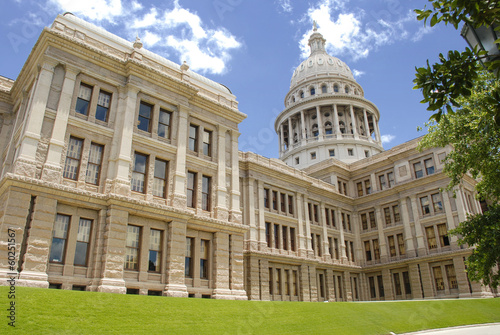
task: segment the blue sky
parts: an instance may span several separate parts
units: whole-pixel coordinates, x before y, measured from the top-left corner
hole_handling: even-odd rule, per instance
[[[421,93],[412,89],[415,66],[424,66],[427,59],[434,62],[440,52],[445,53],[451,49],[463,50],[467,44],[453,27],[441,25],[431,28],[416,20],[413,9],[421,9],[430,2],[423,0],[319,0],[303,1],[281,0],[117,0],[4,0],[0,18],[0,42],[2,46],[0,75],[15,79],[44,26],[50,26],[57,14],[68,11],[130,41],[139,36],[147,49],[180,64],[185,60],[193,70],[229,87],[238,99],[240,110],[249,116],[240,126],[240,150],[253,151],[267,157],[278,157],[278,139],[273,127],[275,117],[284,107],[284,98],[289,88],[291,76],[294,70],[308,54],[307,40],[312,30],[312,20],[318,21],[318,29],[327,40],[327,52],[347,63],[364,89],[365,97],[377,105],[381,114],[380,127],[385,150],[424,134],[416,131],[417,126],[422,126],[431,113],[420,103]]]

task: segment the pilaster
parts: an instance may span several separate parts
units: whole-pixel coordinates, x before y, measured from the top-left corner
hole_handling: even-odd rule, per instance
[[[220,220],[227,221],[229,216],[226,201],[227,190],[226,185],[226,152],[225,148],[226,142],[226,134],[227,128],[221,125],[218,125],[218,138],[217,143],[218,147],[217,154],[218,161],[217,172],[216,199],[216,206],[214,210],[215,217]]]
[[[187,297],[188,295],[187,288],[185,282],[185,259],[186,237],[186,232],[187,222],[179,220],[173,220],[168,225],[167,257],[166,272],[167,273],[166,280],[166,285],[164,289],[164,295],[172,297]]]
[[[188,123],[187,121],[188,117],[188,108],[179,104],[178,121],[178,135],[176,153],[174,176],[173,177],[173,190],[170,201],[172,207],[185,208],[187,203],[186,188],[186,157],[187,145]]]

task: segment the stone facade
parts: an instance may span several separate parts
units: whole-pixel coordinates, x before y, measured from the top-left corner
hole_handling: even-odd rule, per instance
[[[474,180],[467,178],[455,194],[439,191],[448,183],[441,162],[448,148],[416,152],[417,139],[383,152],[378,128],[379,110],[362,96],[363,92],[344,63],[335,60],[343,79],[325,76],[320,67],[312,66],[317,78],[310,82],[298,68],[284,110],[276,121],[283,161],[238,151],[238,124],[245,118],[234,95],[225,87],[191,71],[186,63],[180,66],[143,49],[141,41],[127,42],[70,14],[59,15],[50,28],[44,29],[16,81],[0,77],[0,279],[15,271],[19,285],[108,292],[225,299],[312,301],[333,301],[415,299],[439,297],[483,297],[495,295],[487,287],[467,281],[463,259],[471,252],[458,246],[456,240],[446,234],[469,214],[481,211],[479,203],[473,198]],[[320,66],[325,59],[321,35],[315,32],[311,38],[314,61]],[[7,241],[10,232],[15,231],[16,265],[12,268],[8,264]],[[320,120],[333,114],[334,125],[320,122],[317,132],[306,132],[313,114]],[[351,135],[340,131],[339,108],[348,108],[347,122]],[[323,96],[299,96],[300,87],[317,87]],[[318,149],[318,156],[295,165],[293,159],[309,155]],[[291,132],[301,125],[296,144],[291,142]],[[335,159],[326,154],[333,148],[340,154]],[[335,91],[335,84],[344,89],[342,95]],[[353,155],[340,153],[354,147]]]

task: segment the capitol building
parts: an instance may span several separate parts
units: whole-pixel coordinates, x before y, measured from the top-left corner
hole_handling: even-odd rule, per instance
[[[416,151],[419,138],[384,151],[378,125],[383,113],[367,98],[345,62],[326,53],[325,40],[315,27],[309,41],[311,55],[294,70],[283,109],[274,122],[279,141],[279,159],[238,151],[239,124],[246,118],[229,88],[191,71],[186,63],[179,65],[145,49],[140,40],[127,41],[68,13],[57,17],[50,28],[44,28],[16,80],[0,77],[0,277],[4,286],[8,277],[16,275],[18,285],[58,289],[201,298],[300,301],[353,301],[485,297],[497,296],[496,290],[467,279],[465,261],[472,250],[457,244],[457,237],[447,234],[470,214],[481,213],[481,204],[475,199],[475,180],[467,175],[452,192],[442,191],[449,183],[442,164],[450,148]],[[16,250],[14,263],[9,257],[8,241],[13,237]]]

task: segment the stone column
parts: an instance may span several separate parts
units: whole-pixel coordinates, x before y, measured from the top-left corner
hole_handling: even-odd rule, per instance
[[[323,202],[321,202],[319,211],[320,221],[322,225],[322,231],[323,239],[321,247],[322,249],[322,255],[324,260],[325,260],[329,259],[329,255],[331,257],[330,253],[329,252],[329,244],[327,230],[327,225],[325,213],[325,206]]]
[[[57,64],[45,60],[39,71],[37,80],[33,86],[31,100],[26,111],[26,120],[20,136],[18,152],[14,165],[13,172],[16,174],[29,177],[34,178],[36,173],[36,154],[39,141],[41,137],[41,132],[45,114],[46,107],[54,73],[54,68]]]
[[[311,239],[311,231],[310,227],[311,223],[309,219],[309,215],[308,200],[306,195],[304,195],[304,199],[303,204],[305,221],[305,232],[304,230],[307,253],[309,257],[313,257],[314,259],[315,252],[314,254],[314,250],[312,250],[312,243],[314,243]]]
[[[320,106],[316,106],[316,111],[318,126],[318,139],[319,141],[323,141],[324,130],[324,126],[322,120],[321,114],[321,110]]]
[[[386,300],[394,300],[394,290],[392,284],[392,278],[391,273],[389,269],[383,269],[382,272],[384,289],[385,297]]]
[[[379,127],[378,122],[378,120],[376,120],[375,115],[373,115],[374,127],[375,132],[376,136],[376,143],[377,141],[380,145],[381,143],[381,136]]]
[[[420,271],[424,293],[424,295],[425,299],[434,298],[435,296],[434,289],[433,276],[431,272],[431,270],[428,263],[421,263],[420,266]],[[444,272],[443,275],[445,275]]]
[[[359,138],[357,126],[357,123],[354,111],[353,104],[349,105],[350,109],[351,120],[352,126],[351,125],[353,132],[354,138],[357,139]]]
[[[351,276],[349,271],[346,271],[341,274],[343,275],[342,282],[344,287],[343,288],[343,289],[345,293],[344,297],[345,301],[349,301],[347,302],[353,301],[353,298],[351,284]]]
[[[288,147],[290,151],[293,147],[294,143],[294,137],[293,130],[292,126],[291,117],[288,117]]]
[[[382,263],[383,263],[387,262],[389,258],[389,254],[387,248],[383,226],[383,222],[381,213],[381,209],[380,205],[375,207],[375,212],[377,224],[378,235],[379,241],[380,255],[380,259]]]
[[[337,105],[335,104],[333,104],[333,110],[334,122],[334,126],[335,132],[337,139],[341,139],[342,135],[340,131],[339,119],[338,116]]]
[[[213,288],[213,299],[231,299],[231,291],[229,287],[229,277],[230,279],[229,270],[229,235],[224,232],[215,232],[213,240],[213,259],[214,263],[213,270]]]
[[[260,291],[261,295],[260,299],[264,301],[269,301],[273,299],[270,295],[269,280],[270,279],[269,266],[268,260],[264,259],[259,260],[260,276],[259,280],[260,282]]]
[[[304,301],[309,302],[313,300],[311,298],[310,281],[309,266],[303,264],[299,266],[299,274],[300,290],[299,297],[301,301]]]
[[[232,168],[231,173],[231,180],[230,203],[230,215],[229,220],[234,223],[238,224],[242,224],[242,214],[240,208],[240,196],[239,167],[239,159],[238,140],[240,133],[234,130],[231,133],[231,164]]]
[[[301,142],[303,145],[307,143],[306,139],[307,139],[306,129],[305,126],[305,122],[304,111],[302,110],[300,111],[301,123],[301,129],[302,133]]]
[[[47,181],[58,183],[61,179],[62,173],[61,159],[63,151],[67,125],[71,103],[74,91],[76,78],[77,74],[75,69],[66,66],[65,76],[62,88],[56,116],[53,127],[51,138],[49,144],[46,161],[43,167],[41,179]]]
[[[107,212],[106,223],[104,235],[103,248],[102,273],[97,288],[98,292],[105,292],[120,293],[124,294],[126,291],[125,282],[123,277],[124,273],[124,266],[128,219],[129,215],[127,211],[117,209],[110,207]]]
[[[455,186],[454,190],[456,194],[456,203],[459,222],[462,222],[466,220],[467,214],[467,213],[463,196],[462,190],[460,186]]]
[[[366,109],[363,109],[364,122],[365,130],[365,134],[368,138],[368,139],[371,143],[373,140],[371,136],[370,137],[370,132],[368,120],[367,115]]]
[[[416,240],[417,240],[417,256],[422,256],[427,254],[427,250],[422,226],[421,227],[420,218],[419,211],[418,211],[416,195],[412,195],[410,196],[412,207],[414,220]]]
[[[279,142],[279,153],[281,157],[285,151],[285,146],[284,135],[283,124],[280,124],[279,127],[280,131]]]
[[[420,279],[420,275],[419,268],[418,264],[414,263],[410,263],[408,266],[409,269],[410,283],[412,291],[412,298],[415,299],[420,299],[424,298],[422,289],[422,285]]]
[[[456,227],[451,207],[451,205],[447,190],[443,192],[441,192],[445,212],[447,220],[447,224],[448,230],[450,230],[456,228]],[[454,249],[459,249],[460,247],[457,242],[458,239],[456,235],[452,235],[450,236],[449,236],[451,247]]]
[[[471,293],[469,288],[469,284],[465,267],[463,256],[456,256],[454,257],[453,258],[453,263],[454,267],[459,290],[459,297],[462,298],[471,297]]]
[[[416,256],[416,252],[413,239],[413,235],[410,224],[409,218],[409,214],[407,204],[407,197],[403,197],[399,202],[401,209],[401,214],[403,223],[405,242],[406,249],[406,253],[409,258],[412,258]]]
[[[344,231],[342,223],[342,218],[340,208],[338,208],[334,211],[337,213],[337,218],[336,222],[339,229],[340,234],[339,243],[339,247],[340,259],[343,264],[347,264],[347,257],[345,243]]]
[[[307,257],[307,238],[305,235],[303,205],[304,207],[303,195],[296,193],[295,196],[296,202],[296,206],[298,230],[298,255],[301,257]]]
[[[174,220],[168,224],[168,237],[167,246],[168,250],[167,254],[166,273],[167,273],[166,280],[166,285],[164,289],[164,295],[172,297],[187,297],[188,295],[187,288],[185,284],[185,259],[186,237],[186,228],[187,222],[182,220]]]
[[[175,167],[173,179],[173,187],[174,189],[172,193],[171,206],[181,208],[186,207],[187,202],[186,189],[186,162],[187,140],[187,135],[189,131],[187,119],[188,119],[188,107],[179,104],[178,123],[178,134],[175,164]]]
[[[228,211],[226,203],[226,197],[227,193],[226,184],[226,142],[226,134],[227,128],[221,125],[218,125],[217,156],[218,161],[217,170],[216,200],[216,206],[214,210],[215,217],[220,220],[224,220],[224,221],[228,219]]]
[[[108,169],[107,184],[109,184],[110,192],[127,196],[130,194],[130,184],[129,173],[132,160],[132,146],[133,130],[136,126],[135,118],[137,106],[137,96],[139,89],[128,83],[125,87],[119,87],[119,97],[118,106],[115,123],[116,125],[112,143],[110,164]]]
[[[335,288],[335,283],[333,270],[329,269],[328,268],[325,272],[325,276],[326,276],[325,280],[327,288],[327,300],[331,302],[332,302],[336,301]]]
[[[231,237],[232,244],[231,245],[231,261],[232,259],[231,269],[232,269],[230,286],[232,295],[230,299],[241,300],[248,300],[247,294],[244,287],[244,261],[243,234],[232,234]]]
[[[245,280],[246,284],[246,290],[249,300],[262,300],[260,292],[262,288],[261,283],[259,276],[261,271],[260,266],[260,260],[256,257],[251,256],[247,256],[246,261],[246,271],[247,275]]]

